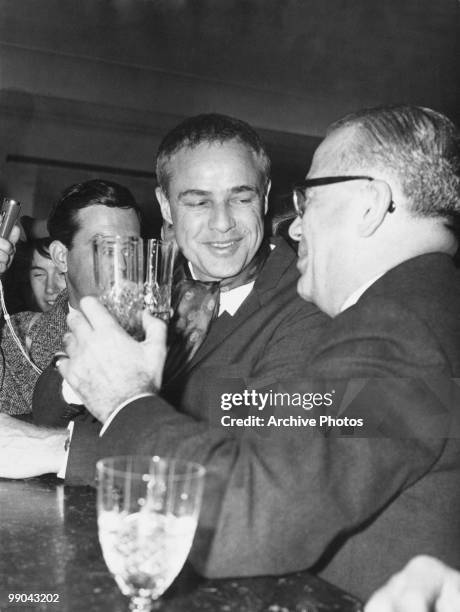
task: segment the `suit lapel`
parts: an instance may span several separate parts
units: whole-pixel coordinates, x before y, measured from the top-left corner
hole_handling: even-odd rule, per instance
[[[271,293],[276,287],[292,261],[296,256],[294,252],[283,239],[276,238],[270,241],[275,245],[256,281],[253,289],[233,317],[226,312],[213,322],[209,334],[188,365],[188,372],[199,364],[226,340],[231,334],[238,330],[243,323],[267,301],[271,298]]]
[[[254,288],[233,317],[225,312],[213,322],[210,331],[202,345],[198,350],[196,354],[190,362],[189,366],[189,370],[195,367],[226,340],[234,331],[238,330],[242,322],[246,320],[253,312],[257,311],[260,306],[259,298]]]

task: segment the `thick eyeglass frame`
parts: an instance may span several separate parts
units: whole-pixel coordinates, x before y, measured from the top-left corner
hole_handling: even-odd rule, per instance
[[[372,181],[377,180],[373,177],[362,175],[346,175],[342,176],[321,177],[308,179],[294,186],[292,195],[294,208],[296,213],[299,218],[303,217],[305,211],[303,206],[299,202],[299,197],[298,192],[302,193],[301,197],[305,203],[305,193],[306,189],[321,186],[344,182],[359,180],[363,180]],[[388,209],[389,214],[395,212],[395,204],[391,199]]]

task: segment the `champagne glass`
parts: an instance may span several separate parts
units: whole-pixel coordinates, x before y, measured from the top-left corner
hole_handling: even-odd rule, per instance
[[[98,488],[97,502],[99,539],[106,564],[114,577],[122,593],[130,598],[130,611],[145,612],[152,609],[153,601],[162,595],[180,572],[190,551],[197,524],[204,482],[205,469],[198,464],[179,460],[145,456],[121,456],[102,459],[97,464]]]
[[[175,241],[167,241],[155,239],[148,239],[147,244],[146,267],[146,280],[144,288],[144,297],[145,305],[151,314],[167,322],[170,316],[171,302],[171,287],[172,283],[174,262],[177,250]]]
[[[94,270],[99,300],[126,331],[137,340],[141,340],[144,335],[142,324],[142,313],[144,306],[143,283],[144,279],[143,256],[143,243],[141,238],[130,236],[102,236],[95,239],[93,245],[94,251]]]

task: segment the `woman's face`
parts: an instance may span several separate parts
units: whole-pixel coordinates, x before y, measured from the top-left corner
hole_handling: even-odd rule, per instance
[[[59,271],[52,260],[42,255],[36,250],[34,250],[29,274],[30,278],[30,283],[34,299],[39,309],[43,312],[50,310],[54,304],[58,295],[66,286],[64,274]]]

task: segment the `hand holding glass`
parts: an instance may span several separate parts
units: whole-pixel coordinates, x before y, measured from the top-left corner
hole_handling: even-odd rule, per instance
[[[197,524],[204,482],[205,469],[198,464],[157,457],[125,456],[102,459],[97,464],[98,486],[98,521],[99,537],[105,561],[123,594],[131,598],[130,609],[138,612],[151,610],[152,601],[162,595],[180,572],[190,550]]]

